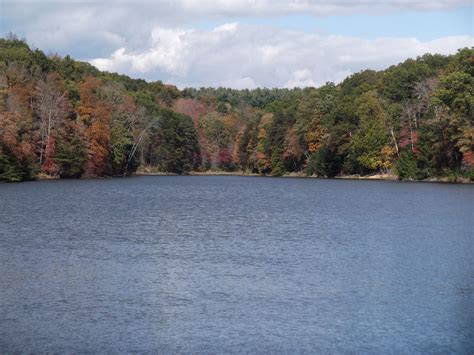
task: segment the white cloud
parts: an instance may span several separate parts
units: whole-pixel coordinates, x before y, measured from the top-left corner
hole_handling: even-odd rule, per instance
[[[215,28],[214,27],[214,32],[230,33],[234,33],[237,29],[238,27],[238,23],[234,22],[235,23],[227,23],[222,25]]]
[[[236,77],[238,78],[234,78],[226,79],[222,81],[220,86],[227,87],[229,87],[237,89],[252,89],[257,88],[257,85],[252,78],[248,77]]]
[[[339,81],[348,75],[365,68],[380,69],[426,52],[453,53],[460,47],[473,45],[472,36],[445,37],[430,41],[421,41],[414,38],[390,38],[368,39],[301,32],[267,26],[251,26],[237,23],[241,17],[253,19],[249,23],[270,22],[261,20],[292,15],[314,15],[315,19],[330,15],[368,13],[383,14],[406,10],[428,11],[448,9],[471,4],[470,0],[229,0],[57,0],[50,2],[35,0],[0,0],[0,29],[11,30],[26,37],[30,43],[48,52],[57,52],[88,60],[100,69],[119,72],[152,80],[158,79],[183,86],[228,86],[237,88],[263,86],[297,86],[320,85],[327,81]],[[224,24],[207,30],[202,29],[224,21]]]
[[[29,0],[0,0],[0,28],[6,31],[17,31],[42,48],[49,47],[60,48],[75,41],[80,41],[82,45],[99,49],[104,46],[109,50],[109,45],[125,44],[140,47],[144,36],[148,36],[151,30],[158,26],[165,28],[184,27],[198,22],[235,21],[239,18],[269,18],[293,15],[311,15],[317,17],[346,14],[384,14],[408,10],[425,11],[444,10],[461,6],[472,6],[472,0],[335,0],[161,0],[57,0],[53,1]],[[229,24],[231,30],[235,24]]]
[[[90,62],[102,70],[125,72],[133,76],[142,76],[152,79],[161,79],[167,82],[173,82],[181,86],[224,86],[236,88],[253,88],[259,86],[271,87],[318,86],[328,81],[339,82],[352,73],[368,68],[375,69],[382,69],[410,57],[414,58],[427,52],[445,54],[455,53],[458,48],[473,45],[473,36],[461,36],[447,37],[425,42],[412,38],[381,38],[374,40],[340,36],[310,34],[262,26],[244,26],[231,23],[212,30],[192,30],[155,28],[151,34],[151,46],[140,51],[133,51],[122,48],[114,52],[110,57],[94,59]]]
[[[292,74],[290,78],[283,86],[288,88],[317,86],[317,84],[313,79],[313,75],[312,71],[306,68],[304,69],[295,70]]]

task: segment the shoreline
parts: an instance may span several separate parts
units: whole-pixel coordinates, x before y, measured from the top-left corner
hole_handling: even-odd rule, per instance
[[[408,182],[434,183],[455,184],[474,184],[474,182],[462,177],[458,177],[454,180],[451,180],[447,177],[433,177],[421,180],[399,180],[397,175],[385,174],[359,175],[343,175],[331,177],[325,177],[313,175],[309,176],[304,173],[291,173],[280,176],[262,175],[255,173],[248,173],[240,170],[231,172],[225,171],[192,171],[186,174],[182,174],[152,171],[138,171],[126,176],[113,176],[87,177],[76,178],[81,180],[92,179],[101,179],[145,176],[230,176],[253,177],[291,178],[319,179],[330,180],[366,180],[385,181]],[[33,181],[64,180],[58,176],[51,176],[40,172]],[[17,181],[21,183],[25,181]]]
[[[228,172],[226,171],[207,171],[203,172],[194,171],[182,175],[189,176],[231,176],[254,177],[292,178],[318,179],[331,180],[365,180],[386,181],[409,182],[436,183],[465,184],[474,184],[474,181],[460,177],[454,181],[450,181],[448,177],[433,177],[421,180],[400,180],[397,175],[385,174],[359,175],[343,175],[332,177],[325,177],[313,175],[309,176],[303,173],[295,173],[285,174],[281,176],[263,175],[252,173],[248,173],[241,171]],[[131,176],[180,176],[180,174],[159,172],[145,172],[142,171],[131,174]]]

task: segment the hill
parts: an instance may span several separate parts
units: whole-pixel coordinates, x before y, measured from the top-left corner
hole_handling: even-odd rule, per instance
[[[366,70],[352,75],[339,84],[328,83],[319,88],[234,90],[225,88],[178,89],[159,81],[149,82],[114,73],[102,72],[89,64],[66,57],[48,56],[38,49],[32,50],[24,40],[0,38],[0,181],[20,181],[34,179],[40,174],[58,177],[85,177],[126,175],[146,167],[155,171],[185,174],[194,171],[241,171],[278,176],[289,172],[329,177],[356,174],[391,173],[402,179],[422,179],[444,176],[454,180],[460,176],[474,180],[474,49],[465,48],[450,56],[427,54],[381,71]]]

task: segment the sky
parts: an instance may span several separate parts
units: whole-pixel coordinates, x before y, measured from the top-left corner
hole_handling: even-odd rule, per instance
[[[224,86],[238,89],[262,87],[296,87],[319,86],[329,81],[338,83],[348,76],[364,69],[381,70],[406,59],[429,53],[452,54],[460,48],[474,46],[474,0],[466,0],[276,0],[61,0],[47,1],[31,0],[0,0],[0,34],[5,35],[11,32],[27,40],[31,47],[43,49],[48,54],[70,55],[75,59],[87,61],[102,70],[121,73],[150,81],[159,80],[180,87]]]

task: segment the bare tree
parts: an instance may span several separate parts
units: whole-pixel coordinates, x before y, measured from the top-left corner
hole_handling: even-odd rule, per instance
[[[419,120],[422,114],[427,110],[432,93],[436,90],[439,80],[435,77],[431,77],[426,79],[415,84],[414,90],[416,97],[416,101],[414,106],[415,110],[414,121],[415,128],[419,127],[418,126]]]
[[[37,101],[36,100],[37,109],[40,120],[40,130],[41,138],[39,163],[43,163],[44,150],[51,136],[52,131],[62,118],[66,117],[67,111],[67,96],[66,91],[61,89],[59,85],[59,76],[56,74],[48,74],[45,79],[39,82],[36,89],[36,93]]]
[[[406,101],[403,106],[404,118],[408,124],[410,134],[410,138],[411,150],[415,153],[414,133],[418,128],[419,122],[421,117],[426,111],[428,107],[431,96],[438,84],[438,78],[432,77],[419,82],[415,84],[414,89],[415,95],[415,99],[410,101]]]

